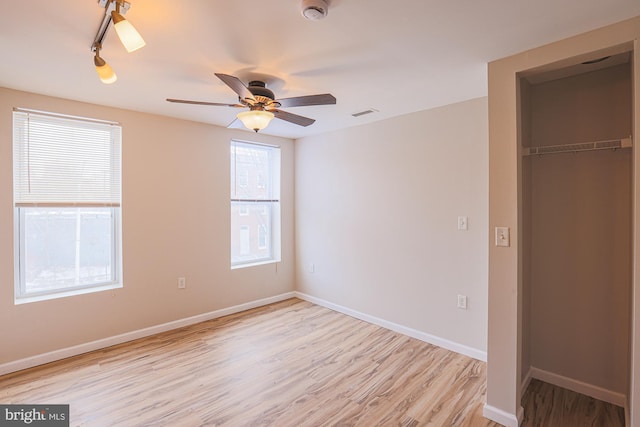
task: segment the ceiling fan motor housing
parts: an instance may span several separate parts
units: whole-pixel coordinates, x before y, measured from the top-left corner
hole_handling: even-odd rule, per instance
[[[275,100],[275,95],[271,90],[267,88],[265,82],[259,81],[250,81],[247,88],[254,96],[267,98],[270,100]]]
[[[301,12],[304,17],[309,20],[318,20],[322,19],[327,16],[328,12],[328,0],[302,0],[301,5]]]
[[[243,100],[239,98],[242,103],[249,106],[253,110],[264,110],[265,107],[272,108],[280,108],[280,103],[275,100],[275,95],[270,89],[266,88],[266,83],[261,81],[255,81],[250,81],[247,88],[253,95],[254,101],[250,100]]]

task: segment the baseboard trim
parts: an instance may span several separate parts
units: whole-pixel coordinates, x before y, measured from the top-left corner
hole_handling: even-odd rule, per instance
[[[445,339],[420,331],[351,309],[298,291],[294,291],[295,296],[301,299],[347,315],[414,338],[481,361],[486,362],[487,358],[487,353],[483,351],[467,346]]]
[[[253,301],[173,321],[93,341],[74,346],[53,351],[18,360],[0,364],[0,375],[3,375],[70,357],[145,337],[190,325],[259,307],[278,302],[295,297],[295,292],[288,292],[282,294]]]
[[[570,378],[534,367],[531,367],[531,377],[548,383],[560,387],[607,402],[624,408],[626,405],[626,395]]]
[[[522,381],[520,389],[520,393],[519,398],[522,399],[532,379],[532,369],[530,366],[529,369],[526,374],[523,380]]]
[[[483,408],[483,416],[506,427],[517,427],[519,426],[523,416],[523,410],[521,406],[518,411],[518,415],[512,414],[500,409],[487,404],[485,404]]]

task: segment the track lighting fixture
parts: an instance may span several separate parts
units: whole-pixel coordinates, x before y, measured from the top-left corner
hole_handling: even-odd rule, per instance
[[[103,83],[108,84],[114,83],[118,78],[113,70],[99,54],[100,49],[100,45],[96,45],[95,50],[94,63],[96,71],[100,79]]]
[[[130,8],[130,3],[123,0],[98,0],[99,5],[105,8],[105,14],[99,27],[93,42],[91,50],[95,53],[94,58],[94,64],[97,72],[102,82],[108,84],[115,82],[117,78],[113,70],[100,55],[100,51],[105,37],[109,27],[112,22],[119,38],[127,52],[132,52],[143,47],[146,43],[130,22],[125,19],[123,15]]]

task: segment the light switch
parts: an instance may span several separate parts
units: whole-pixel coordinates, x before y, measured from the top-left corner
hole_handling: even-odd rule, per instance
[[[498,246],[505,247],[509,247],[510,245],[509,227],[496,227],[495,230],[495,245]]]
[[[467,216],[458,216],[458,230],[468,230],[468,220]]]

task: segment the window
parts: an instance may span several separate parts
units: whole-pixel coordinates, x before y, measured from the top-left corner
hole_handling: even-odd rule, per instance
[[[13,112],[13,145],[15,241],[15,302],[18,303],[121,287],[121,170],[121,128],[116,123],[17,109]]]
[[[231,183],[231,264],[232,268],[280,261],[280,149],[276,147],[236,141],[232,141],[230,149]]]
[[[238,171],[237,181],[237,185],[241,187],[246,189],[249,185],[249,171],[245,169],[242,169]]]
[[[239,256],[245,256],[250,255],[250,228],[246,225],[241,225],[240,228],[240,251]]]
[[[267,227],[264,225],[259,225],[259,229],[258,246],[259,249],[266,249],[268,240],[267,235]]]
[[[266,187],[265,177],[263,173],[262,172],[258,172],[257,175],[257,187],[262,189]]]

